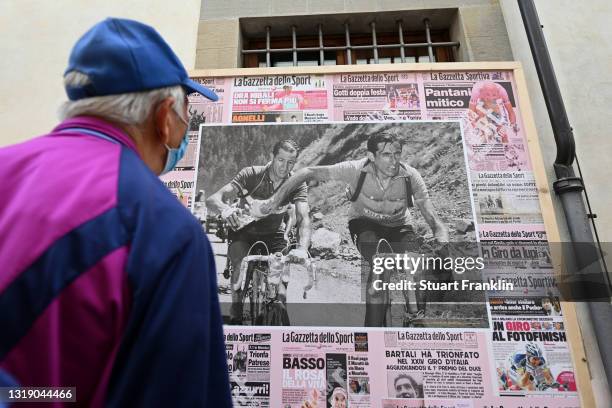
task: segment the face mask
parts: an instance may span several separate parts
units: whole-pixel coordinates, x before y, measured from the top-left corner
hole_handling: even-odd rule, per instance
[[[189,126],[187,122],[177,113],[182,122],[186,124],[187,126],[184,136],[178,148],[171,148],[166,144],[164,145],[168,151],[165,165],[162,171],[162,175],[167,173],[173,170],[177,164],[183,157],[186,151],[188,144],[189,140],[188,134],[189,130]]]

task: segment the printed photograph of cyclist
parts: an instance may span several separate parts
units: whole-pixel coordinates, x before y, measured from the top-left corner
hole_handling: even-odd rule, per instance
[[[206,190],[208,218],[217,220],[213,228],[227,231],[227,243],[212,233],[208,234],[216,257],[222,312],[227,323],[237,325],[346,326],[433,327],[466,326],[487,327],[485,296],[455,292],[418,293],[417,309],[411,308],[401,291],[384,301],[367,294],[366,287],[372,282],[371,263],[378,240],[386,240],[397,253],[448,254],[449,243],[476,243],[473,203],[466,164],[460,122],[419,122],[310,123],[207,125],[201,127],[201,143],[196,191]],[[438,281],[453,280],[452,270],[423,270],[423,276]],[[481,280],[480,271],[465,272],[464,279]],[[406,277],[395,272],[389,279],[398,280]]]
[[[501,390],[516,391],[528,390],[529,391],[562,391],[568,389],[565,385],[558,382],[555,378],[552,369],[549,365],[550,361],[545,357],[543,349],[540,344],[533,342],[527,342],[522,348],[508,356],[505,367],[498,366],[497,370],[498,382]],[[553,358],[552,363],[554,364],[557,360]]]
[[[388,397],[412,399],[424,397],[423,390],[423,377],[421,373],[406,373],[388,372]]]
[[[496,194],[484,194],[479,196],[478,204],[480,209],[481,214],[504,214],[504,208],[503,201],[501,193]]]
[[[480,139],[480,143],[508,143],[510,135],[514,136],[518,131],[516,116],[510,96],[512,94],[509,82],[500,83],[489,81],[476,82],[472,90],[469,105],[469,113],[470,123],[478,133]],[[507,90],[503,85],[508,86]]]

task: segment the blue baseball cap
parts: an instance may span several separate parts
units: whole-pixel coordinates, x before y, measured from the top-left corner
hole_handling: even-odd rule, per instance
[[[145,91],[165,87],[180,85],[189,93],[196,92],[213,101],[219,100],[214,92],[190,79],[186,70],[170,47],[154,28],[133,20],[113,18],[108,18],[95,25],[78,40],[71,52],[68,65],[64,75],[72,71],[77,71],[87,75],[91,81],[85,85],[74,87],[66,87],[66,92],[70,100],[77,100],[90,97]]]

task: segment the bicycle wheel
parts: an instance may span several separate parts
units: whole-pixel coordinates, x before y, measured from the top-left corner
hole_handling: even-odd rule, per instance
[[[245,283],[242,298],[242,310],[241,325],[253,325],[256,317],[256,296],[257,288],[253,279],[253,268],[250,264],[246,271],[245,278]]]

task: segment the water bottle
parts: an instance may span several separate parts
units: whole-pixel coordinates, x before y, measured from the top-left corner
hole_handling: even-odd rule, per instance
[[[283,266],[282,254],[280,252],[276,252],[275,254],[270,257],[269,264],[269,271],[268,282],[271,284],[278,285],[280,282]]]
[[[246,274],[248,266],[248,263],[246,259],[247,258],[243,259],[240,266],[239,281],[234,284],[234,290],[242,289],[244,284],[244,281]]]

